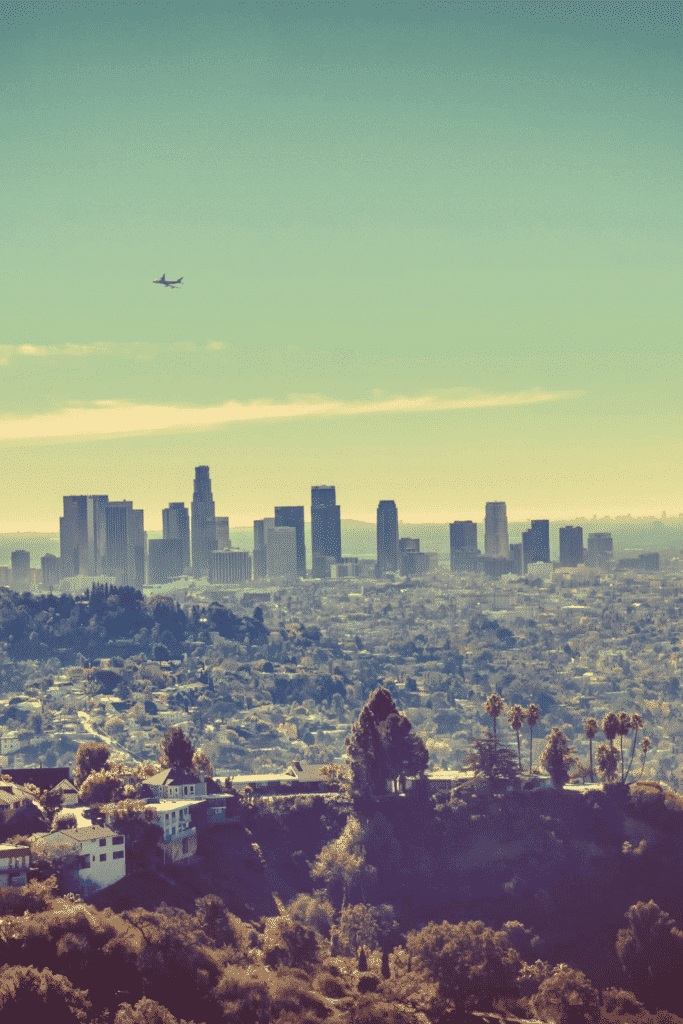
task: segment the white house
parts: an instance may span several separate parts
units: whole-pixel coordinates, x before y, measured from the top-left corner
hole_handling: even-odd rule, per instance
[[[197,849],[197,833],[190,816],[190,807],[197,801],[185,799],[181,800],[160,800],[156,802],[148,802],[145,809],[149,809],[155,812],[157,823],[164,829],[164,836],[159,845],[163,852],[164,862],[184,860],[194,855]]]
[[[29,744],[29,737],[25,736],[19,737],[15,730],[0,736],[0,754],[5,755],[10,754]]]
[[[193,799],[198,799],[207,795],[207,786],[205,778],[190,772],[185,772],[180,769],[168,768],[144,780],[146,785],[157,799],[182,799],[188,796]]]
[[[0,844],[0,887],[22,886],[27,884],[27,874],[30,864],[30,848],[26,846],[17,846],[9,844]]]
[[[80,881],[93,883],[98,890],[113,884],[126,874],[125,838],[108,827],[94,825],[62,830],[40,837],[41,845],[55,848],[62,847],[79,856],[77,870]]]

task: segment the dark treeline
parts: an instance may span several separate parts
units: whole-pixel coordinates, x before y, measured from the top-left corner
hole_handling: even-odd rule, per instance
[[[71,664],[78,654],[89,660],[112,655],[111,642],[120,642],[117,652],[127,656],[143,653],[150,657],[179,657],[187,641],[208,641],[210,632],[216,632],[223,638],[244,643],[263,643],[268,634],[258,608],[253,617],[239,617],[216,602],[207,608],[194,606],[188,614],[176,603],[167,598],[154,598],[146,602],[141,592],[133,588],[96,585],[82,597],[67,595],[36,595],[0,590],[0,643],[7,643],[8,655],[17,660],[46,660],[57,656],[63,664]]]

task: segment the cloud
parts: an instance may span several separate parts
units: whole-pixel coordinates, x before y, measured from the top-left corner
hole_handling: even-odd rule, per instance
[[[107,344],[102,342],[88,344],[80,344],[68,343],[64,345],[34,345],[30,344],[12,345],[0,345],[0,364],[7,365],[10,358],[15,356],[34,357],[67,356],[82,357],[105,352],[108,348]]]
[[[213,407],[187,407],[167,405],[146,405],[110,400],[96,402],[89,406],[76,406],[49,413],[26,416],[11,414],[0,417],[0,441],[30,440],[39,438],[68,441],[90,440],[102,437],[143,435],[147,433],[200,431],[240,422],[312,416],[341,416],[421,413],[504,407],[542,403],[578,396],[583,392],[545,392],[541,391],[488,395],[477,392],[464,394],[465,389],[457,389],[457,393],[442,391],[415,398],[401,396],[363,401],[340,401],[318,396],[298,397],[283,404],[260,400],[248,403],[229,402]]]

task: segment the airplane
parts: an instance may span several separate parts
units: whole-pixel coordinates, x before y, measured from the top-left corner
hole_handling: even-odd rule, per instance
[[[182,277],[174,281],[167,281],[165,278],[165,272],[160,279],[153,281],[155,283],[163,284],[164,286],[173,288],[182,283],[183,279]]]

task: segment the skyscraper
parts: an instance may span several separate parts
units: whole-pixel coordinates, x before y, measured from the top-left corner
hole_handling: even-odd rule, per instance
[[[212,553],[212,575],[210,580],[214,583],[224,585],[243,582],[251,580],[252,572],[252,561],[248,552],[238,549],[218,550]]]
[[[559,529],[560,561],[560,565],[568,567],[575,567],[583,563],[584,558],[583,543],[583,529],[579,526],[566,526]]]
[[[274,508],[274,526],[279,527],[293,527],[296,532],[296,540],[297,576],[304,579],[306,575],[306,553],[304,523],[304,506],[282,506]]]
[[[330,564],[341,559],[341,531],[340,506],[336,504],[336,492],[334,486],[313,486],[311,492],[312,578],[328,578],[330,574]]]
[[[532,520],[530,529],[522,533],[523,555],[525,568],[533,563],[542,562],[550,563],[549,540],[549,520]]]
[[[189,512],[183,502],[171,502],[167,508],[162,510],[163,540],[173,540],[177,539],[181,541],[182,555],[182,575],[189,575],[191,567],[190,548],[190,523]]]
[[[588,539],[586,557],[586,565],[606,569],[609,567],[613,556],[613,541],[611,533],[593,533],[589,534]]]
[[[87,539],[87,548],[86,565],[80,567],[79,572],[92,576],[98,576],[104,574],[104,565],[106,558],[106,509],[108,502],[108,495],[88,495],[86,499]]]
[[[509,558],[509,544],[507,514],[505,502],[486,502],[485,534],[485,556],[490,557],[498,557]]]
[[[216,551],[229,550],[231,546],[229,535],[229,517],[225,516],[215,516],[216,536]]]
[[[134,586],[140,588],[144,587],[146,580],[146,556],[147,538],[144,529],[144,511],[139,509],[133,509],[133,544],[135,569],[134,576]]]
[[[30,583],[30,552],[23,550],[12,551],[11,553],[12,587],[19,593],[23,593],[28,590]]]
[[[298,577],[297,555],[297,543],[296,530],[293,526],[275,526],[266,528],[266,574],[268,578],[286,577],[292,581]]]
[[[398,572],[399,568],[398,519],[396,503],[392,500],[380,500],[377,510],[377,574],[380,578],[385,572]]]
[[[254,579],[266,578],[267,572],[266,533],[268,528],[275,526],[275,518],[265,518],[263,519],[254,521],[254,540],[253,563],[253,575]]]
[[[215,504],[213,498],[208,466],[197,466],[195,472],[193,499],[191,505],[191,535],[192,557],[192,573],[195,578],[208,578],[211,566],[211,556],[216,547]]]
[[[455,521],[449,525],[450,547],[450,562],[451,572],[458,570],[475,571],[478,551],[478,531],[477,524],[472,521]]]
[[[43,588],[51,590],[59,586],[60,578],[60,561],[58,557],[49,553],[41,557],[41,566],[43,582]]]
[[[183,553],[182,542],[180,538],[165,538],[149,540],[148,559],[148,580],[150,585],[167,583],[183,575]]]
[[[108,502],[106,509],[106,565],[107,575],[115,577],[117,586],[135,586],[137,578],[136,565],[136,553],[137,525],[132,502],[124,501]]]
[[[63,496],[64,515],[60,519],[60,555],[62,570],[62,578],[88,573],[88,538],[87,497],[83,495],[75,496]]]

